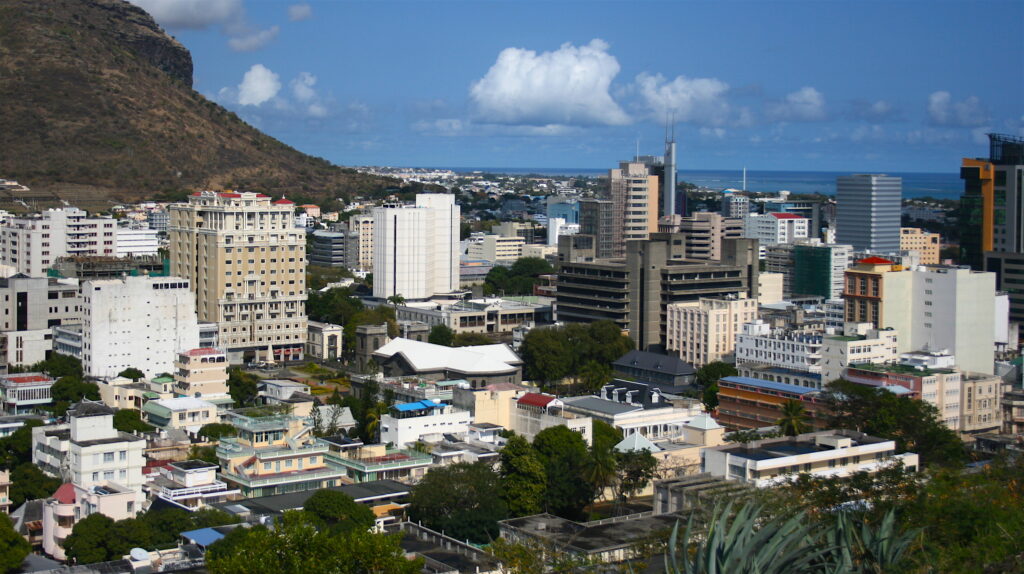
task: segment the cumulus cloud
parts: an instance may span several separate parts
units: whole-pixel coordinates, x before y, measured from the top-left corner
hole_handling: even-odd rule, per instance
[[[767,108],[768,115],[774,119],[784,121],[817,121],[825,119],[825,96],[815,88],[807,86],[786,95],[783,101],[770,103]]]
[[[279,76],[261,64],[254,64],[245,74],[242,81],[238,86],[238,104],[245,106],[258,106],[276,97],[281,88]]]
[[[248,22],[242,0],[128,0],[145,10],[163,27],[173,29],[202,29],[219,27],[222,33],[228,37],[228,44],[234,51],[252,51],[263,47],[275,38],[280,31],[277,26],[261,30],[252,27]]]
[[[279,27],[275,25],[270,28],[263,30],[257,30],[244,33],[229,39],[228,43],[233,50],[241,52],[248,52],[258,50],[266,45],[276,38],[279,32]]]
[[[594,39],[589,44],[577,47],[567,42],[554,51],[540,53],[520,48],[505,48],[485,76],[471,85],[470,96],[477,118],[487,123],[540,126],[555,125],[627,125],[631,120],[609,93],[611,83],[620,70],[618,60],[608,52],[609,45],[600,39]]]
[[[709,137],[717,139],[722,139],[727,133],[725,129],[720,127],[702,127],[699,131],[700,135],[705,137]]]
[[[292,4],[288,8],[288,17],[290,21],[303,21],[312,18],[312,8],[308,3]]]
[[[729,89],[729,85],[717,79],[711,78],[688,78],[680,75],[670,82],[660,74],[653,75],[642,73],[636,77],[635,84],[643,101],[657,120],[663,121],[671,115],[678,121],[696,123],[706,125],[722,125],[727,121],[730,111],[729,105],[725,100],[725,95]]]
[[[936,91],[929,95],[927,110],[931,124],[939,126],[962,127],[978,127],[988,123],[988,112],[977,96],[971,96],[961,101],[954,101],[951,94],[947,91]]]
[[[300,72],[299,75],[290,82],[293,97],[301,108],[310,116],[315,117],[324,117],[328,114],[328,110],[315,88],[318,79],[313,74],[306,72]]]
[[[448,137],[453,136],[560,136],[581,132],[580,128],[558,124],[550,124],[541,126],[525,125],[483,124],[460,118],[441,118],[432,120],[422,120],[414,123],[410,126],[414,131],[431,135]]]
[[[890,102],[883,100],[874,101],[862,100],[856,100],[851,103],[851,110],[850,115],[855,119],[864,120],[874,122],[879,122],[896,119],[899,115],[898,111]]]

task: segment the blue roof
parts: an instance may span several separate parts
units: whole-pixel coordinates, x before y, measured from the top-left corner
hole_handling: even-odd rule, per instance
[[[409,403],[402,403],[393,405],[393,408],[400,412],[404,412],[434,408],[439,408],[443,405],[434,402],[428,399]]]
[[[748,377],[736,376],[729,376],[722,379],[724,381],[755,387],[796,394],[801,395],[817,391],[816,389],[795,385],[776,382]]]
[[[207,547],[222,539],[225,535],[211,527],[210,527],[180,533],[181,536],[190,540],[196,544],[203,547]]]

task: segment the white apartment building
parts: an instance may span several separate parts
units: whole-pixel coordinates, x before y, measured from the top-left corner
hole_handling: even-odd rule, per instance
[[[878,330],[868,323],[846,323],[843,335],[825,335],[822,340],[821,355],[821,380],[823,386],[844,376],[846,368],[853,365],[870,363],[883,364],[896,362],[899,357],[898,331],[892,329]]]
[[[198,327],[194,300],[189,281],[176,277],[130,276],[118,279],[87,281],[82,285],[83,316],[82,329],[82,360],[86,375],[97,377],[113,377],[126,368],[138,368],[148,377],[173,370],[173,363],[179,351],[198,348]]]
[[[230,488],[227,484],[216,477],[219,465],[199,460],[174,461],[159,470],[160,474],[147,485],[147,489],[154,497],[162,499],[187,510],[192,511],[207,507],[212,503],[223,502],[229,498],[240,494],[240,490]]]
[[[88,218],[86,212],[73,207],[46,210],[36,216],[9,218],[0,227],[0,264],[13,266],[18,272],[34,277],[44,277],[48,268],[60,257],[80,255],[93,256],[114,256],[117,248],[116,221],[111,218]]]
[[[580,227],[578,223],[567,223],[564,218],[556,217],[548,218],[547,227],[547,245],[557,247],[558,243],[558,237],[563,236],[574,235],[579,233]]]
[[[370,214],[352,216],[349,220],[350,239],[355,234],[351,247],[352,258],[348,263],[348,267],[363,271],[372,271],[374,262],[374,216]]]
[[[580,433],[587,445],[591,445],[593,438],[593,418],[566,411],[563,401],[552,395],[528,392],[517,397],[512,397],[507,405],[499,405],[499,410],[507,406],[511,407],[508,413],[509,429],[531,441],[544,429],[556,426],[565,426],[571,430]],[[493,422],[486,416],[482,417],[478,409],[475,422]]]
[[[203,425],[220,422],[217,405],[208,401],[192,397],[176,397],[174,398],[150,400],[143,405],[142,412],[146,422],[159,428],[184,430],[193,435],[197,435]]]
[[[501,264],[510,265],[523,256],[523,251],[526,244],[523,237],[516,236],[512,237],[489,234],[478,238],[468,246],[467,257],[476,260],[485,260],[495,264]]]
[[[425,399],[418,402],[394,404],[389,412],[381,417],[380,432],[380,442],[386,444],[390,443],[401,450],[418,441],[435,442],[442,440],[444,434],[457,434],[466,433],[472,420],[471,412]]]
[[[123,257],[149,255],[157,255],[160,247],[157,230],[145,228],[140,229],[126,228],[118,228],[116,232],[116,256]]]
[[[822,335],[815,334],[792,332],[785,329],[773,329],[765,321],[758,320],[743,325],[742,333],[737,334],[735,352],[736,365],[763,365],[813,373],[821,373],[821,359]]]
[[[199,320],[218,323],[218,342],[233,364],[255,359],[283,361],[302,359],[307,335],[305,272],[305,233],[293,225],[294,203],[286,199],[273,200],[263,194],[203,191],[194,193],[187,203],[172,204],[169,232],[171,273],[188,279],[195,296]],[[191,345],[177,350],[196,348]]]
[[[895,454],[895,441],[883,439],[848,430],[830,430],[803,434],[797,436],[763,440],[742,444],[730,444],[706,448],[702,455],[702,471],[718,477],[762,487],[767,487],[794,480],[800,472],[819,477],[844,477],[860,472],[875,472],[900,462],[911,471],[918,469],[918,455],[913,453]]]
[[[44,373],[19,373],[0,375],[0,412],[6,415],[16,415],[30,413],[34,410],[50,404],[52,400],[51,388],[56,381]]]
[[[13,365],[31,365],[42,361],[53,348],[52,327],[81,322],[81,303],[77,279],[57,279],[42,277],[29,277],[19,274],[8,278],[0,278],[0,364]]]
[[[807,239],[809,230],[809,219],[790,213],[772,213],[748,215],[744,218],[744,237],[758,239],[760,245],[764,246],[782,243],[792,243],[798,239]]]
[[[753,321],[757,318],[757,301],[740,294],[740,297],[716,298],[702,298],[696,303],[674,303],[667,306],[666,344],[669,350],[676,351],[681,359],[699,368],[711,362],[722,360],[734,352],[736,339],[744,324]]]
[[[417,194],[415,205],[402,205],[392,204],[374,208],[374,273],[373,296],[382,299],[398,295],[410,300],[428,298],[436,294],[449,293],[459,290],[459,243],[461,211],[452,194]]]

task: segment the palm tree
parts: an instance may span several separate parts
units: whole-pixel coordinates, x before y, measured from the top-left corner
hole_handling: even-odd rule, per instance
[[[375,442],[379,442],[380,435],[379,434],[381,419],[383,415],[387,413],[388,407],[384,402],[378,402],[371,406],[368,410],[365,417],[365,424],[366,438]]]
[[[388,302],[395,306],[404,306],[407,300],[400,294],[396,294],[388,297],[387,300]]]
[[[603,496],[606,489],[615,483],[618,468],[614,450],[610,445],[604,448],[595,446],[591,446],[591,451],[585,466],[583,478],[594,488],[594,498],[591,504]]]
[[[780,405],[781,415],[777,422],[782,433],[787,436],[796,436],[807,431],[811,428],[807,422],[808,414],[802,402],[800,401],[791,399],[786,401]]]

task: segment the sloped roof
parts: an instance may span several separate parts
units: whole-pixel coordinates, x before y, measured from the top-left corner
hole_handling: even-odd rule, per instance
[[[777,219],[803,219],[805,218],[797,214],[789,213],[772,212],[771,215]]]
[[[893,261],[876,256],[872,256],[864,259],[859,260],[858,263],[866,264],[870,265],[889,264],[893,264]]]
[[[678,376],[695,374],[696,370],[693,366],[676,356],[665,355],[646,351],[632,350],[613,362],[613,367],[633,368],[666,373]]]
[[[416,371],[435,371],[445,369],[452,370],[462,373],[478,373],[485,374],[514,372],[521,361],[518,356],[503,344],[462,347],[453,348],[404,338],[396,338],[373,353],[375,357],[389,358],[400,353]]]
[[[702,413],[687,423],[685,426],[691,428],[702,430],[712,430],[722,428],[708,413]]]
[[[525,405],[544,408],[552,401],[556,399],[555,396],[537,393],[526,393],[516,401]]]
[[[435,408],[443,406],[428,399],[409,403],[398,403],[392,406],[399,412],[405,412]]]
[[[652,453],[663,450],[637,431],[630,435],[615,445],[614,449],[619,452],[630,452],[646,450]]]
[[[52,498],[53,498],[62,504],[73,504],[76,498],[74,486],[70,483],[64,483],[54,493]]]

